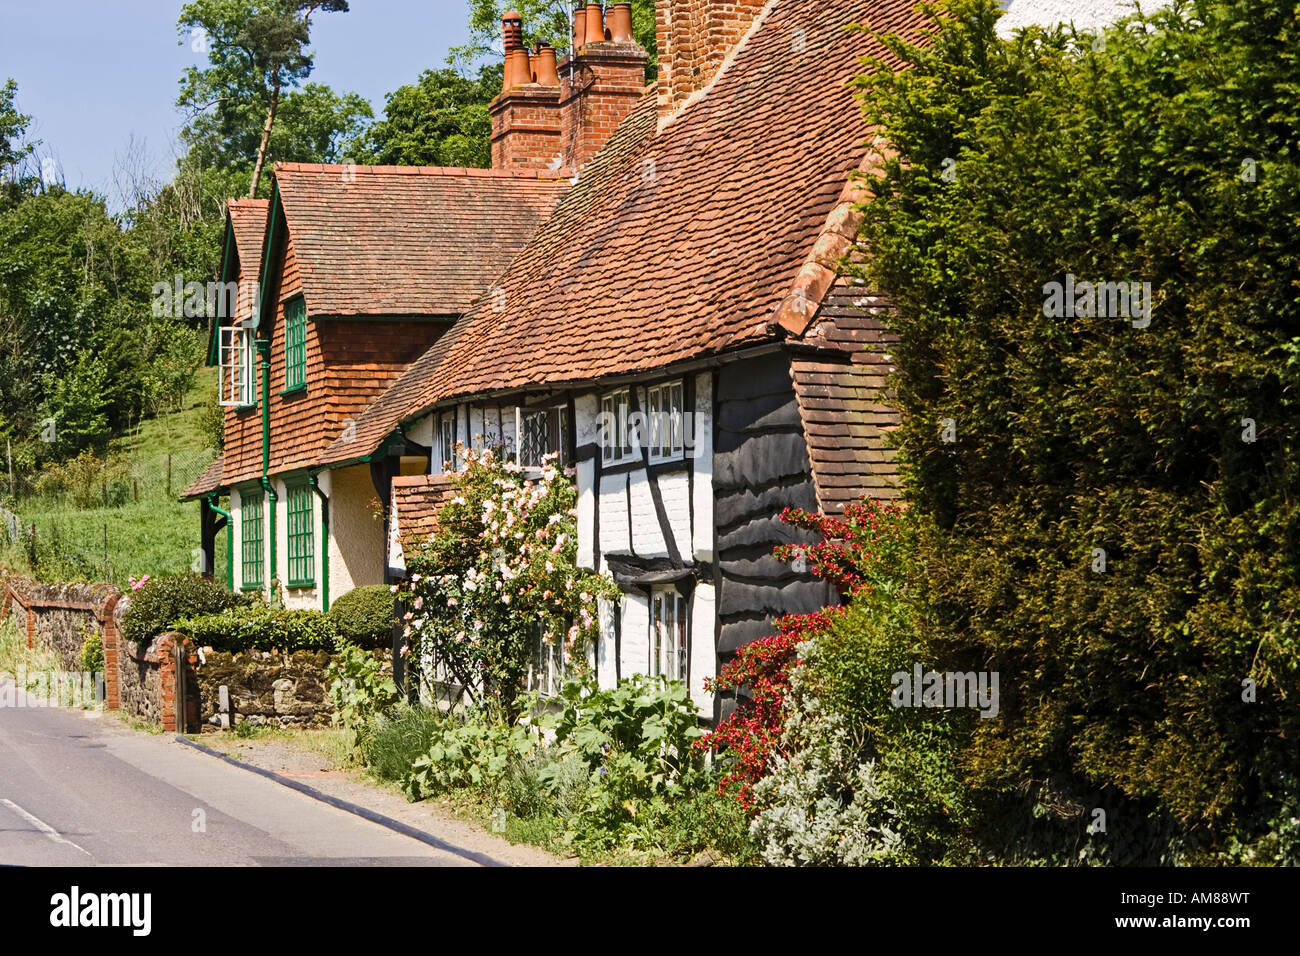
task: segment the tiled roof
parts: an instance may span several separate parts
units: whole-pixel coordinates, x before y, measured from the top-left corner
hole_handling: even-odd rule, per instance
[[[786,0],[771,7],[708,89],[659,129],[652,92],[622,124],[538,234],[492,290],[357,420],[357,441],[328,448],[325,461],[342,462],[370,452],[400,422],[442,401],[464,395],[534,385],[556,385],[646,371],[788,334],[775,318],[840,201],[850,174],[867,156],[867,130],[848,84],[865,53],[894,59],[864,34],[843,29],[851,22],[915,36],[926,22],[911,0]]]
[[[223,457],[218,457],[207,468],[180,496],[182,500],[189,500],[205,496],[207,494],[224,488],[222,477],[223,471]]]
[[[570,185],[562,173],[448,168],[281,163],[275,165],[275,177],[300,269],[307,306],[312,315],[333,316],[368,315],[460,315],[505,268],[555,207]]]
[[[393,517],[404,550],[428,539],[436,531],[438,510],[454,496],[459,487],[452,475],[436,475],[399,476],[392,479]]]
[[[887,433],[899,423],[898,412],[881,401],[886,391],[886,378],[890,370],[888,348],[897,338],[887,331],[882,320],[890,304],[885,297],[841,280],[827,295],[790,367],[819,504],[824,513],[837,513],[865,492],[878,499],[901,495],[893,450],[887,445]]]
[[[233,229],[236,249],[242,268],[247,275],[256,276],[260,270],[262,251],[269,201],[261,199],[232,199],[227,200],[227,207]]]

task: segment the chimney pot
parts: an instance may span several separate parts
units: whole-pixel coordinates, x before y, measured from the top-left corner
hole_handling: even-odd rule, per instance
[[[523,49],[522,32],[522,17],[518,12],[509,11],[502,18],[502,30],[504,51],[508,60],[509,56],[514,50]]]
[[[533,76],[533,81],[541,85],[549,87],[558,87],[560,83],[557,72],[555,50],[548,45],[540,45],[532,61],[534,71]]]
[[[513,49],[507,54],[503,87],[503,91],[507,91],[515,87],[533,82],[533,78],[528,50],[522,47]]]
[[[631,43],[635,42],[632,31],[631,12],[631,3],[614,3],[610,8],[607,19],[611,41],[618,43]]]
[[[585,21],[586,29],[582,45],[594,42],[604,42],[605,36],[602,8],[599,3],[591,2],[585,8]]]

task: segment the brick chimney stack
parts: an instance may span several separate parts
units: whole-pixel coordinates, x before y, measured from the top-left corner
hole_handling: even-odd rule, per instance
[[[517,13],[509,13],[502,19],[506,64],[503,92],[491,103],[493,168],[509,169],[570,169],[577,173],[601,149],[620,121],[629,114],[644,94],[647,53],[632,39],[630,3],[611,4],[606,14],[596,2],[574,11],[574,52],[555,66],[553,51],[543,48],[530,58],[522,43],[522,22]]]
[[[579,171],[604,145],[617,126],[633,109],[646,92],[645,69],[649,54],[632,38],[630,3],[611,4],[603,18],[599,3],[592,2],[575,15],[575,51],[559,68],[562,86],[561,106],[565,121],[566,157],[574,170]],[[582,36],[577,36],[577,23],[586,24]]]
[[[521,15],[512,11],[503,16],[502,29],[505,63],[503,90],[489,106],[492,124],[492,168],[497,169],[557,169],[564,166],[564,126],[560,108],[561,90],[554,66],[554,51],[548,47],[539,49],[533,58],[523,46]]]
[[[716,74],[726,56],[745,34],[765,4],[765,0],[656,0],[655,12],[658,61],[657,93],[659,118],[661,122],[671,116],[696,92],[708,85]]]

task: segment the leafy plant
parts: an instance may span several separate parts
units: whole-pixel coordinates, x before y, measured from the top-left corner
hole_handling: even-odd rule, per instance
[[[274,608],[263,604],[256,604],[246,607],[236,607],[217,613],[179,619],[172,626],[189,635],[200,645],[209,645],[221,651],[276,650],[283,651],[306,650],[332,650],[337,642],[335,630],[328,617],[315,610]]]
[[[368,728],[374,719],[399,703],[401,695],[391,677],[391,673],[385,674],[383,664],[375,655],[347,642],[340,642],[338,656],[328,667],[327,676],[330,681],[329,696],[334,707],[333,722],[351,733],[354,749],[361,749]]]
[[[395,618],[394,611],[394,595],[387,585],[375,585],[355,588],[341,596],[331,603],[328,615],[340,639],[368,648],[386,647],[390,645]]]
[[[476,714],[465,720],[451,719],[435,727],[427,752],[416,759],[404,783],[407,798],[413,801],[457,787],[466,787],[483,794],[495,794],[501,786],[511,766],[528,755],[536,745],[533,733],[522,723],[511,725],[486,720]]]
[[[247,599],[230,591],[216,581],[193,574],[153,579],[131,594],[123,622],[123,636],[128,640],[145,645],[155,636],[171,628],[183,619],[212,614],[246,606]]]
[[[102,635],[98,631],[83,627],[84,638],[79,656],[80,667],[83,671],[91,673],[102,673],[105,667]]]

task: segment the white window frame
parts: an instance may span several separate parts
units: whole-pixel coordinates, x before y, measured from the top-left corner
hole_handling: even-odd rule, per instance
[[[649,461],[655,463],[682,460],[685,454],[685,392],[683,380],[677,380],[650,386],[646,391],[645,412],[648,424],[650,454]]]
[[[256,363],[255,356],[255,329],[240,324],[218,327],[219,405],[223,407],[247,407],[255,404]]]
[[[602,463],[606,465],[617,465],[632,461],[640,456],[640,445],[631,434],[629,419],[631,401],[629,387],[602,394],[600,402],[600,431]]]
[[[530,662],[527,685],[530,691],[537,691],[542,697],[553,697],[559,695],[568,673],[563,647],[560,641],[549,644],[544,640],[541,629],[537,628],[534,633],[532,658]]]
[[[454,413],[440,416],[438,422],[438,429],[439,445],[442,458],[442,468],[444,472],[453,472],[456,468],[455,454],[456,434],[456,422]]]
[[[689,681],[689,651],[690,601],[674,586],[654,587],[650,593],[649,612],[649,662],[648,673],[653,676],[663,676],[670,680]]]

